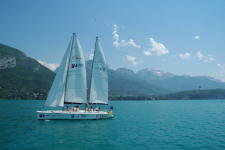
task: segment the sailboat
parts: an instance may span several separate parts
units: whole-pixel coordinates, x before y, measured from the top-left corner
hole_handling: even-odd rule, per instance
[[[112,105],[109,109],[108,100],[108,80],[107,65],[104,54],[103,50],[99,42],[99,38],[96,36],[94,55],[92,64],[90,84],[89,96],[87,93],[87,88],[86,71],[85,62],[83,54],[82,48],[74,32],[58,69],[52,85],[47,98],[45,105],[48,109],[47,110],[37,111],[37,118],[42,120],[59,119],[100,119],[113,118]]]

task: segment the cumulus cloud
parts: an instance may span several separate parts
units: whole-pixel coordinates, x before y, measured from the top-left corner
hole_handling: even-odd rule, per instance
[[[217,64],[217,68],[218,66],[225,74],[225,64]]]
[[[144,52],[144,53],[146,56],[153,55],[159,56],[164,55],[169,53],[169,51],[165,46],[165,45],[159,42],[158,42],[153,38],[149,38],[149,43],[150,41],[151,48],[145,51]]]
[[[137,44],[136,43],[133,39],[129,39],[128,41],[122,40],[120,40],[120,37],[118,33],[118,27],[115,23],[113,26],[112,38],[113,36],[113,45],[116,47],[131,46],[137,48],[141,48],[141,46]]]
[[[185,60],[189,59],[191,55],[190,53],[186,52],[185,53],[181,53],[178,55],[180,59]]]
[[[145,56],[149,56],[153,54],[148,50],[146,50],[143,52]]]
[[[204,56],[199,50],[196,54],[196,55],[198,59],[198,60],[202,60],[204,57]]]
[[[199,50],[196,54],[197,57],[199,61],[207,62],[211,62],[215,60],[213,56],[211,55],[205,55],[200,51]]]
[[[138,66],[137,58],[136,57],[127,55],[126,58],[128,61],[132,63],[132,65],[136,66],[137,64]]]
[[[217,64],[217,66],[220,70],[221,73],[225,74],[225,64]]]
[[[217,64],[217,66],[219,69],[219,74],[217,75],[217,79],[218,78],[224,82],[225,82],[225,64]]]
[[[119,46],[119,34],[117,33],[118,27],[115,23],[113,26],[113,30],[112,34],[113,38],[114,42],[113,40],[113,45],[117,47]]]
[[[59,65],[60,64],[49,63],[45,61],[39,60],[38,61],[39,63],[53,71],[57,70],[56,69]]]
[[[209,55],[205,57],[204,62],[211,62],[215,60],[213,56],[211,55]]]
[[[196,35],[195,37],[194,35],[194,39],[199,40],[200,40],[200,36],[198,35]]]

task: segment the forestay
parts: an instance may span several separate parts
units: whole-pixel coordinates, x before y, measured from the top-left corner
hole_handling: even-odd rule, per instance
[[[107,66],[103,50],[99,42],[98,36],[96,39],[94,55],[93,59],[92,70],[91,80],[90,95],[89,102],[92,103],[104,104],[108,104],[108,79]]]

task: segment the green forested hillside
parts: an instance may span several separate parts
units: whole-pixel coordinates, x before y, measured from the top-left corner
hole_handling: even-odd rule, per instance
[[[45,98],[48,91],[51,85],[52,81],[54,77],[54,72],[51,71],[47,68],[41,65],[34,59],[28,57],[22,52],[14,48],[1,44],[0,45],[0,62],[2,67],[0,70],[0,98],[3,99],[41,99]],[[15,61],[15,66],[10,66],[10,62],[6,62],[8,61],[6,60],[11,58],[14,58],[16,62]]]

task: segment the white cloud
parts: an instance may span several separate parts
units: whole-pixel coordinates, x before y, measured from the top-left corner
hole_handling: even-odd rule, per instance
[[[149,41],[152,48],[151,47],[148,51],[152,53],[150,54],[153,54],[157,56],[159,56],[164,55],[169,53],[169,51],[165,46],[165,45],[159,42],[158,42],[153,38],[149,38]]]
[[[205,57],[204,62],[211,62],[215,60],[213,56],[211,55],[209,55]]]
[[[217,64],[217,66],[219,69],[219,73],[217,74],[217,78],[218,78],[224,82],[225,82],[225,64]]]
[[[150,51],[148,50],[146,50],[143,52],[145,56],[149,56],[152,55]]]
[[[218,64],[216,65],[224,70],[225,73],[225,64]]]
[[[221,73],[225,74],[225,64],[217,64],[217,67],[219,67]]]
[[[200,51],[199,50],[196,54],[197,57],[199,61],[207,62],[211,62],[215,60],[213,56],[211,55],[205,55]]]
[[[115,23],[113,26],[113,30],[112,34],[113,38],[113,45],[116,47],[131,46],[137,48],[141,48],[141,46],[137,44],[136,43],[133,39],[129,39],[128,41],[122,40],[120,40],[120,37],[118,33],[118,27]]]
[[[53,71],[57,70],[55,69],[60,65],[58,64],[48,63],[44,61],[40,60],[37,60],[39,63]]]
[[[162,73],[159,71],[155,71],[157,72],[153,72],[158,76],[162,76]]]
[[[180,53],[178,56],[181,58],[179,59],[186,60],[190,58],[191,54],[187,52],[183,53]]]
[[[204,57],[204,56],[199,50],[196,54],[196,55],[198,59],[198,60],[202,60]]]
[[[132,63],[132,65],[137,66],[135,65],[139,65],[138,64],[136,57],[127,55],[126,58],[128,61]]]
[[[117,47],[119,46],[119,34],[117,33],[118,27],[115,23],[113,26],[113,30],[112,34],[113,38],[114,42],[113,40],[113,45]]]
[[[199,40],[200,40],[200,36],[198,35],[196,35],[195,37],[194,35],[194,39]]]

